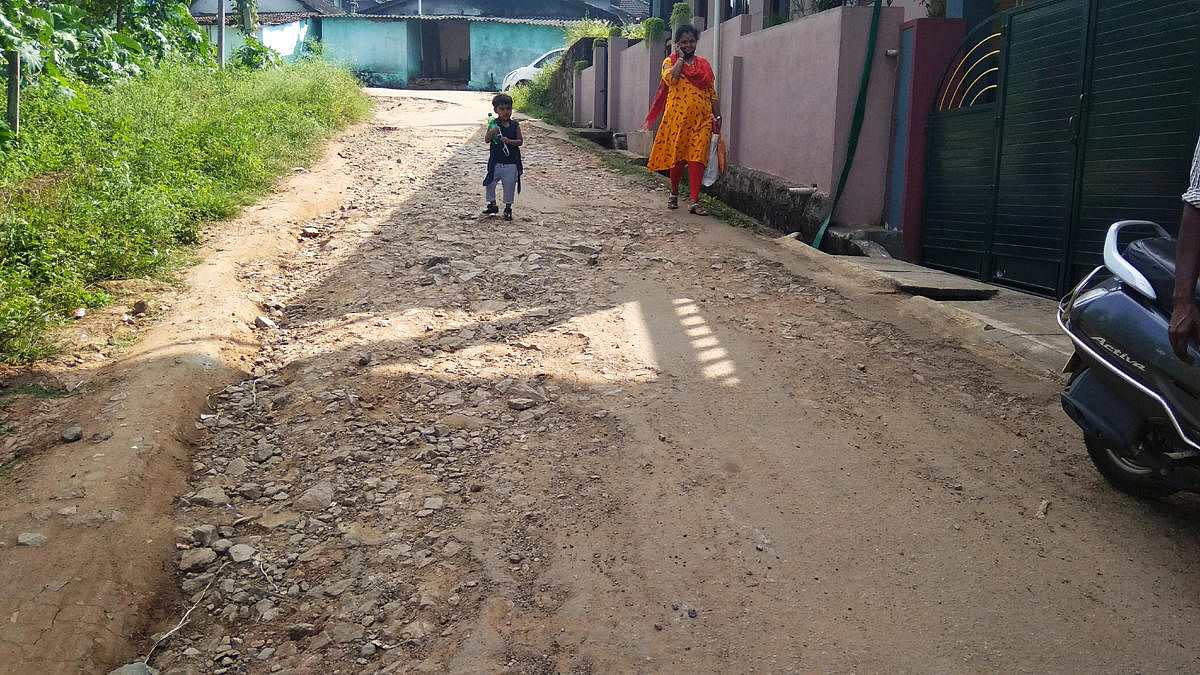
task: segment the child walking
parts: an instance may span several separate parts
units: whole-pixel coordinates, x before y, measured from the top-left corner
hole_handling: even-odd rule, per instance
[[[520,178],[523,171],[520,148],[523,144],[523,137],[518,123],[511,119],[513,102],[511,96],[499,94],[492,99],[493,107],[496,117],[489,119],[489,124],[485,139],[490,148],[487,174],[483,183],[486,190],[487,206],[483,215],[493,215],[499,213],[496,197],[496,187],[502,184],[504,204],[503,220],[512,221],[512,206],[515,200],[515,195],[520,192]]]

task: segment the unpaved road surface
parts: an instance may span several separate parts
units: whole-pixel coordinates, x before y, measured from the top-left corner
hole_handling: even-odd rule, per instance
[[[768,238],[662,208],[666,193],[604,170],[596,157],[527,125],[526,172],[514,223],[480,217],[483,97],[446,99],[412,96],[379,98],[376,120],[341,141],[339,164],[323,169],[349,185],[342,209],[306,222],[299,244],[264,248],[238,271],[239,301],[253,300],[278,327],[261,329],[234,382],[185,415],[198,433],[171,531],[145,521],[171,589],[159,589],[147,633],[128,632],[127,660],[145,652],[193,606],[188,623],[153,652],[151,664],[166,673],[1023,671],[1046,672],[1195,671],[1200,505],[1190,497],[1149,504],[1118,495],[1099,479],[1057,405],[1058,381],[1002,354],[968,346],[927,306],[864,282],[836,260],[787,248]],[[22,645],[24,664],[49,664],[54,645]],[[46,562],[47,548],[5,548],[0,555]]]

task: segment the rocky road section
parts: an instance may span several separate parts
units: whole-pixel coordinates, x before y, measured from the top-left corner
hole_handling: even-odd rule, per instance
[[[1195,651],[1141,634],[1161,646],[1152,658],[1133,641],[1108,639],[1159,622],[1194,622],[1195,605],[1164,600],[1196,574],[1186,562],[1153,553],[1162,538],[1195,549],[1191,508],[1165,515],[1116,495],[1096,478],[1055,403],[1057,380],[964,350],[923,306],[838,276],[836,262],[801,257],[710,220],[666,213],[664,191],[603,171],[595,157],[530,126],[524,186],[513,225],[478,216],[482,150],[475,143],[478,109],[406,96],[381,103],[386,112],[347,149],[354,194],[341,212],[308,224],[299,254],[243,269],[244,281],[269,311],[251,377],[216,394],[197,422],[207,434],[179,512],[180,579],[194,619],[153,661],[168,672],[587,672],[1032,669],[1195,666]]]
[[[480,216],[484,150],[477,141],[487,99],[472,94],[379,94],[376,119],[341,141],[338,174],[349,186],[343,208],[296,224],[290,245],[262,249],[236,269],[241,290],[228,300],[255,305],[254,350],[245,354],[240,373],[185,414],[196,435],[170,532],[151,531],[175,585],[161,592],[147,634],[129,635],[129,649],[161,673],[468,673],[1196,670],[1198,651],[1182,635],[1196,625],[1200,510],[1190,497],[1152,505],[1115,494],[1090,468],[1077,435],[1057,408],[1058,381],[986,346],[972,346],[928,304],[873,286],[826,256],[791,250],[768,237],[665,209],[665,190],[606,170],[595,156],[534,125],[526,126],[526,173],[513,224]]]

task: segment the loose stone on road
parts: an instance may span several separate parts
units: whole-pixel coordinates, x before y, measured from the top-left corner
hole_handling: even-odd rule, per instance
[[[802,262],[767,238],[662,208],[666,192],[605,170],[595,157],[535,125],[526,125],[525,174],[513,224],[479,216],[485,150],[477,135],[488,105],[476,94],[378,95],[377,117],[349,137],[341,153],[353,178],[350,199],[338,211],[296,226],[299,249],[241,267],[241,280],[263,309],[255,335],[262,345],[242,381],[214,393],[196,423],[203,433],[177,513],[180,587],[172,618],[196,606],[185,629],[165,642],[150,664],[164,672],[641,672],[1071,670],[1195,670],[1198,652],[1170,636],[1196,625],[1194,504],[1157,510],[1116,495],[1090,473],[1076,437],[1056,409],[1057,381],[965,347],[905,299],[846,278],[834,262]]]

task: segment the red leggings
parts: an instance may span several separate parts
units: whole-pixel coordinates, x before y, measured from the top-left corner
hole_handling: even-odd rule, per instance
[[[689,182],[691,201],[696,203],[698,200],[705,166],[698,162],[680,162],[670,169],[670,174],[672,194],[678,194],[684,166],[687,165],[689,172]]]

